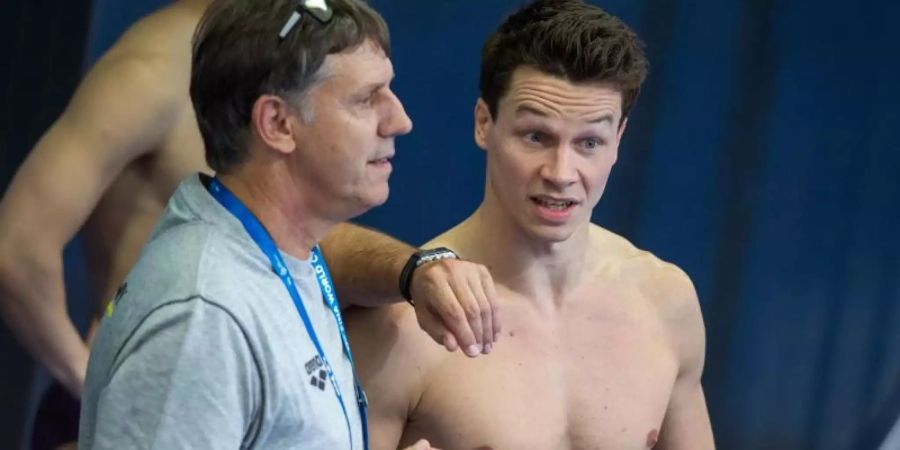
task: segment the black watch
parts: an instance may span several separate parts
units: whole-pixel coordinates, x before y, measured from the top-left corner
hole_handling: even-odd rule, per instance
[[[458,255],[450,249],[443,247],[439,247],[431,249],[418,251],[412,254],[406,263],[400,275],[399,284],[401,294],[406,300],[412,304],[412,300],[410,292],[410,287],[413,274],[416,268],[428,262],[445,259],[458,259]]]

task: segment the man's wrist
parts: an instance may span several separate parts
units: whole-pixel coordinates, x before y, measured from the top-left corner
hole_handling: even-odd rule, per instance
[[[445,247],[438,247],[432,249],[420,250],[412,254],[406,262],[400,274],[399,281],[399,287],[401,295],[411,304],[414,304],[412,299],[411,292],[412,279],[417,268],[429,262],[445,259],[458,259],[456,253]]]
[[[89,357],[89,349],[85,343],[79,341],[80,346],[77,350],[77,356],[66,369],[65,378],[62,383],[72,395],[79,399],[81,398],[83,392],[86,375],[87,365]]]

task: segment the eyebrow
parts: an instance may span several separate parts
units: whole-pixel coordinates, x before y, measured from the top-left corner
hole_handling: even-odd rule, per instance
[[[542,117],[549,117],[546,113],[533,107],[526,105],[519,105],[516,110],[516,115],[519,116],[530,114]],[[612,124],[614,120],[613,114],[605,114],[588,121],[588,123],[597,123],[608,122]]]
[[[394,80],[395,76],[393,73],[387,81],[376,81],[365,85],[359,90],[369,92],[377,90],[390,85],[393,80]]]

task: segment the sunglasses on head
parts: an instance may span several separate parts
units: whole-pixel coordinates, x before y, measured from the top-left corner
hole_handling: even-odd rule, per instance
[[[300,3],[292,13],[279,32],[279,39],[283,40],[295,27],[305,14],[311,15],[323,25],[329,23],[333,16],[333,11],[326,0],[300,0]]]

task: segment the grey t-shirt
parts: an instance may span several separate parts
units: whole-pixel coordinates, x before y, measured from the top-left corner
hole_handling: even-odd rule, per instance
[[[339,331],[330,310],[324,305],[311,263],[283,254],[324,351],[335,371],[349,419],[350,429],[315,349],[283,283],[270,269],[270,263],[239,222],[210,195],[196,174],[183,181],[171,199],[158,226],[105,316],[91,351],[82,406],[79,444],[81,448],[227,449],[232,448],[271,449],[362,449],[362,434],[351,365],[343,353]]]

